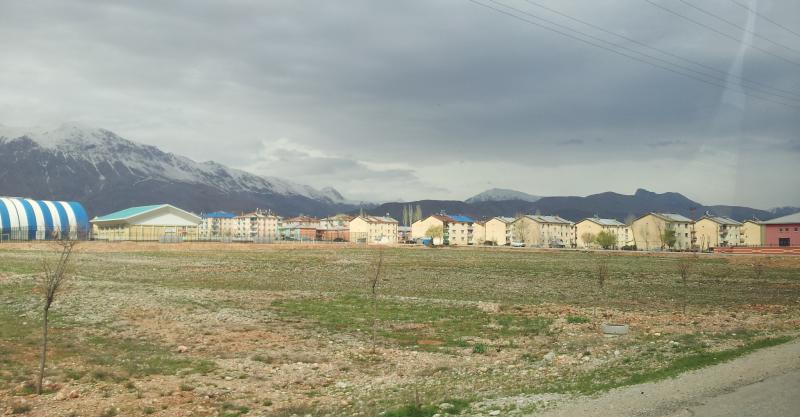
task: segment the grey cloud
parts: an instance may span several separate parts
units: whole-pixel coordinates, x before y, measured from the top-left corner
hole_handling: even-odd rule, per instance
[[[401,198],[469,197],[489,183],[502,187],[514,183],[500,164],[577,170],[601,160],[613,167],[620,162],[680,158],[697,151],[699,161],[712,149],[748,153],[737,158],[765,162],[773,148],[752,138],[768,138],[778,143],[794,143],[800,128],[796,109],[748,98],[743,110],[723,103],[723,90],[553,34],[461,0],[385,2],[366,0],[331,2],[303,0],[253,1],[153,1],[117,2],[36,0],[4,3],[0,21],[0,46],[7,58],[0,70],[0,124],[21,125],[73,119],[202,160],[214,159],[227,164],[314,183],[327,179],[345,194],[367,195],[381,181]],[[552,1],[546,5],[721,70],[731,69],[738,44],[673,17],[641,1],[613,0],[599,4],[576,0]],[[746,52],[742,76],[800,94],[796,67],[752,49]],[[253,160],[264,139],[286,138],[325,155],[321,157],[286,148],[260,161]],[[760,11],[779,20],[800,14],[800,2],[760,2]],[[593,191],[636,187],[584,173],[583,179]],[[700,193],[700,185],[661,176],[658,189]],[[760,20],[757,31],[800,49],[800,41]],[[743,10],[719,1],[707,5],[731,21],[744,22]],[[578,27],[519,0],[502,0],[533,13]],[[726,203],[756,204],[765,197],[744,191]],[[800,204],[800,195],[787,196],[774,187],[775,204]],[[712,170],[699,162],[690,168],[701,177]],[[452,164],[447,173],[425,174],[437,165]],[[565,185],[560,194],[578,194],[573,185]],[[791,167],[773,167],[788,177]],[[388,193],[378,191],[375,198],[387,198]],[[529,179],[533,170],[517,174]]]

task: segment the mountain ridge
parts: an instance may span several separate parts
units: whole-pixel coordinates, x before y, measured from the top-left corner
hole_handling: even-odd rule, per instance
[[[222,209],[240,211],[259,207],[295,214],[323,215],[331,211],[352,210],[356,205],[345,200],[340,193],[330,186],[319,190],[312,187],[275,177],[263,177],[211,161],[197,162],[183,156],[163,151],[154,146],[137,143],[121,137],[111,131],[68,124],[64,124],[54,129],[43,128],[23,129],[0,126],[0,155],[4,155],[0,175],[7,180],[0,184],[0,194],[21,195],[50,199],[71,199],[81,201],[96,215],[134,205],[166,202],[198,212]]]

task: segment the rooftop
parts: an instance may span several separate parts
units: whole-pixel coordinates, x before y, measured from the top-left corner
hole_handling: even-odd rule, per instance
[[[652,212],[654,213],[649,213],[661,218],[667,221],[689,223],[693,222],[692,220],[686,217],[679,214],[671,213],[658,213]]]
[[[708,219],[716,223],[723,225],[729,225],[738,226],[742,224],[742,223],[727,217],[721,216],[706,215],[700,220],[704,219]]]
[[[800,224],[800,212],[799,212],[785,216],[769,220],[763,221],[762,220],[761,224]]]
[[[103,216],[95,217],[92,221],[106,221],[123,220],[164,207],[169,206],[168,204],[160,204],[158,205],[153,205],[133,207],[122,210],[108,214]]]
[[[559,216],[545,215],[526,215],[526,217],[530,219],[539,223],[563,224],[572,224],[574,223]]]
[[[603,226],[625,226],[625,224],[620,222],[615,219],[607,219],[595,217],[590,217],[583,220],[587,220]]]

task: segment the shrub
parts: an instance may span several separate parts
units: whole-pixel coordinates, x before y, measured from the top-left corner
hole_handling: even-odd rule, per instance
[[[485,354],[488,350],[488,348],[485,344],[479,343],[473,346],[473,353],[481,354]]]
[[[588,323],[592,320],[590,318],[582,316],[568,316],[567,318],[567,322],[571,324],[577,324]]]

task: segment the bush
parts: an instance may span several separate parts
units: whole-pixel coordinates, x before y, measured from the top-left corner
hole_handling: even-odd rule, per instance
[[[567,318],[567,322],[571,324],[577,324],[588,323],[591,321],[590,318],[582,316],[568,316]]]
[[[481,354],[485,354],[488,350],[488,348],[485,344],[479,343],[473,346],[473,353]]]

